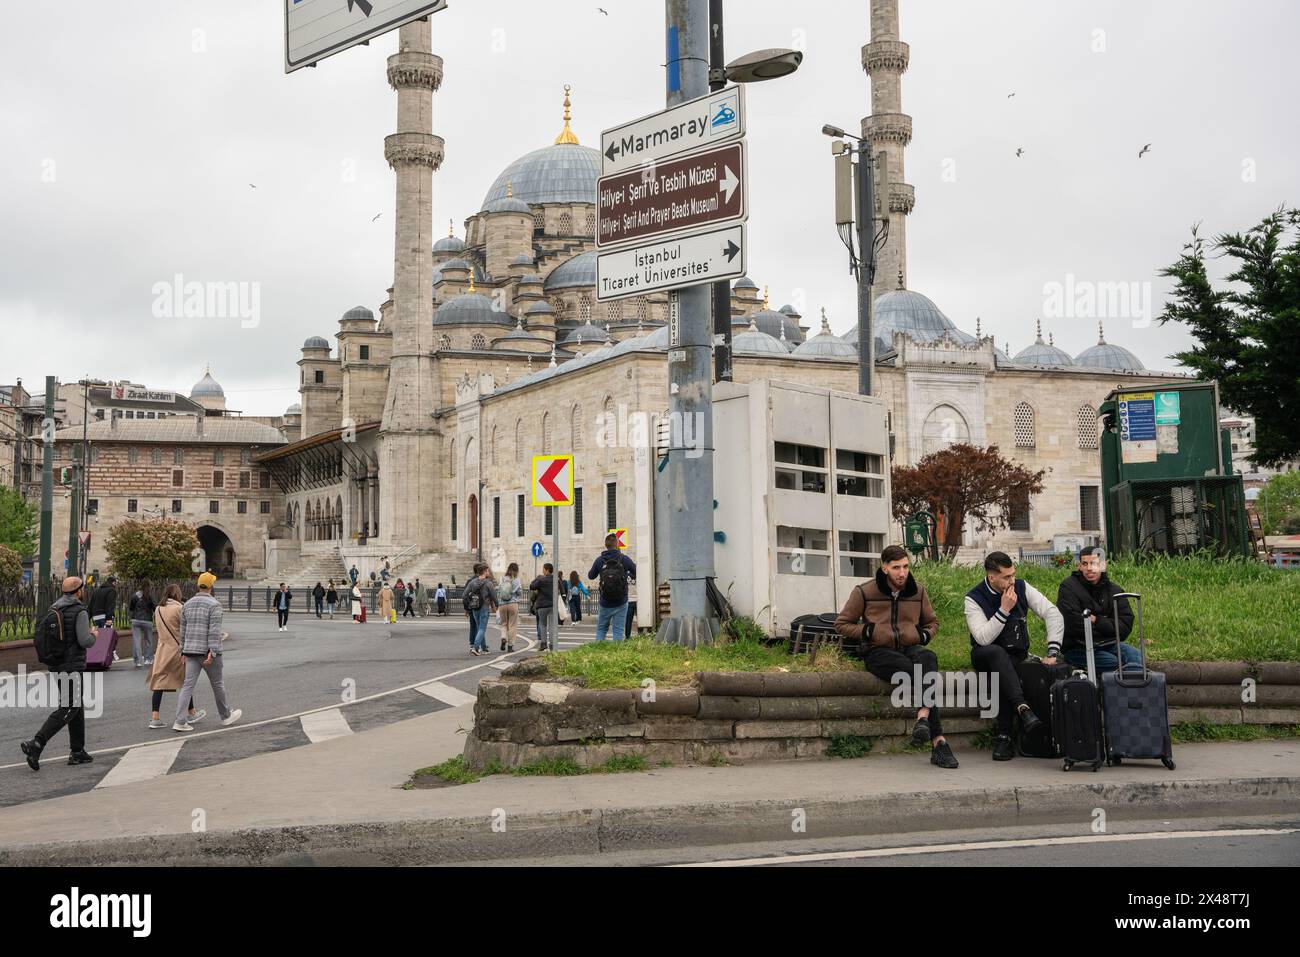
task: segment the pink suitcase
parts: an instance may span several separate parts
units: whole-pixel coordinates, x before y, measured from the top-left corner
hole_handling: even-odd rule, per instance
[[[88,671],[104,671],[110,669],[114,660],[117,641],[117,635],[115,629],[111,626],[104,626],[98,629],[96,640],[86,651],[86,666]]]

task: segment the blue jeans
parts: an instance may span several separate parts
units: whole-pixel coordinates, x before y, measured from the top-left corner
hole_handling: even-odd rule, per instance
[[[485,606],[472,612],[471,618],[474,629],[474,639],[472,647],[483,652],[487,652],[486,631],[489,618],[490,609]]]
[[[595,641],[606,641],[606,634],[612,623],[612,640],[621,642],[624,638],[628,607],[626,602],[616,607],[607,607],[603,604],[599,605]]]
[[[536,610],[536,636],[539,643],[543,645],[554,642],[555,636],[552,630],[552,620],[553,606],[539,606]]]
[[[1098,679],[1104,673],[1117,670],[1118,662],[1115,649],[1099,649],[1094,646],[1094,656]],[[1141,654],[1138,648],[1120,642],[1118,649],[1123,658],[1125,671],[1141,671]],[[1084,647],[1071,647],[1063,652],[1063,656],[1068,663],[1077,668],[1086,670],[1086,652]]]

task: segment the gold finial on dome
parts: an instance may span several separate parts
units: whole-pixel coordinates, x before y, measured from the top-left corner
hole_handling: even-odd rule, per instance
[[[901,266],[900,266],[897,273],[897,279],[898,283],[897,290],[904,290],[905,288],[903,273]]]
[[[471,294],[475,294],[475,288],[473,267],[472,264],[468,272],[470,273],[468,291]]]
[[[571,105],[570,94],[571,88],[569,84],[565,84],[564,88],[565,92],[564,104],[564,126],[562,130],[555,140],[555,145],[564,144],[571,144],[578,145],[579,141],[575,134],[571,130],[570,126],[571,114],[570,109]]]
[[[508,181],[507,186],[507,198],[513,198],[512,185],[512,181]]]
[[[768,310],[770,308],[769,301],[769,288],[766,284],[764,287],[764,304],[763,306],[764,310]]]

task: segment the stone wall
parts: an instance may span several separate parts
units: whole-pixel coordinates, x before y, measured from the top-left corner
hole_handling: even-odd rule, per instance
[[[916,710],[890,705],[889,686],[866,672],[797,673],[698,673],[695,687],[658,690],[589,690],[580,679],[548,679],[543,661],[533,657],[510,667],[500,677],[481,681],[474,712],[475,722],[463,752],[470,766],[480,768],[495,760],[509,768],[545,759],[568,758],[587,768],[619,755],[640,755],[649,763],[692,764],[824,757],[836,736],[871,737],[876,752],[907,743]],[[1300,663],[1172,662],[1156,666],[1167,674],[1170,723],[1203,719],[1213,724],[1300,724]],[[945,736],[954,748],[969,747],[975,734],[994,725],[975,709],[943,708],[942,720]],[[1243,679],[1254,680],[1255,702],[1243,703]]]

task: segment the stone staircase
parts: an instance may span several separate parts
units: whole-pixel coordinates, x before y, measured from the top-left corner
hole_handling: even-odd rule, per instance
[[[399,577],[408,582],[418,578],[425,587],[433,588],[441,581],[450,591],[453,577],[457,587],[464,585],[472,573],[473,566],[477,560],[474,553],[440,552],[420,553],[392,570],[393,581]]]
[[[328,552],[316,555],[303,556],[298,563],[282,571],[274,578],[265,579],[266,583],[278,585],[281,580],[293,586],[312,585],[317,581],[327,584],[331,578],[337,582],[346,578],[346,572],[337,546],[333,546]]]

